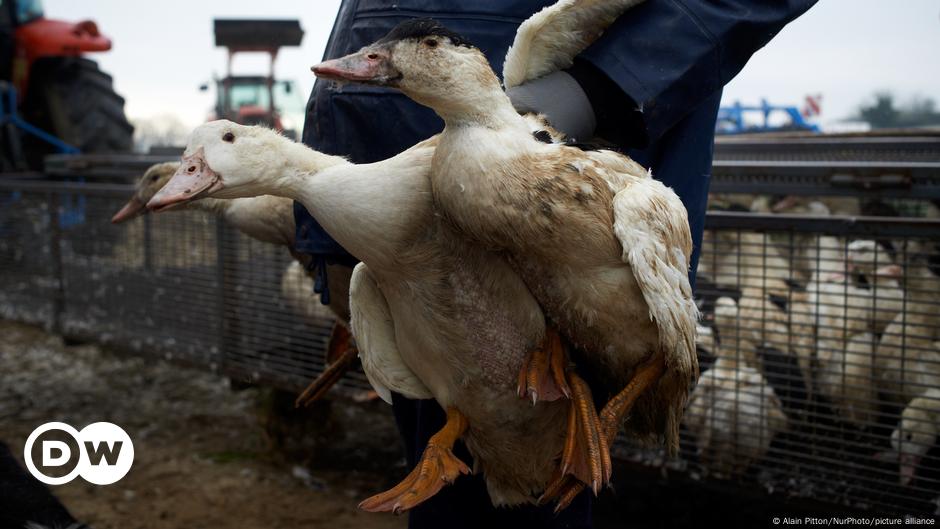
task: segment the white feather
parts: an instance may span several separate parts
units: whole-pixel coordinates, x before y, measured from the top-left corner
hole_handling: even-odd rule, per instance
[[[426,399],[433,398],[432,394],[411,370],[405,364],[398,349],[392,315],[384,296],[365,263],[360,263],[354,268],[350,288],[351,327],[356,338],[363,369],[370,383],[381,398],[391,405],[391,390],[412,399]]]
[[[574,57],[594,41],[625,11],[643,2],[645,0],[560,0],[536,13],[523,22],[518,29],[512,45],[507,52],[503,69],[504,85],[507,89],[556,71],[563,70],[571,65]]]

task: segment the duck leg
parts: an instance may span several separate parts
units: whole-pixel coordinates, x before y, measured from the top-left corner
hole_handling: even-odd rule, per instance
[[[295,401],[295,407],[308,406],[321,398],[340,380],[356,359],[358,355],[358,349],[352,344],[352,335],[345,326],[337,322],[333,326],[328,343],[326,355],[327,368],[305,388]]]
[[[559,472],[560,476],[570,475],[581,483],[590,484],[595,493],[608,483],[611,475],[611,465],[608,443],[603,426],[596,411],[590,389],[586,382],[572,371],[567,376],[572,392],[572,396],[569,408],[567,432]]]
[[[431,437],[417,465],[402,482],[386,492],[370,497],[359,504],[359,508],[369,512],[393,512],[398,513],[411,509],[439,492],[444,485],[452,483],[460,475],[469,473],[470,469],[452,453],[453,445],[468,428],[467,420],[456,408],[450,407],[447,411],[447,421],[444,427]]]
[[[355,348],[352,342],[352,335],[349,329],[338,321],[335,321],[332,328],[327,344],[326,358],[325,359],[327,364],[331,364],[339,359],[351,348]]]
[[[665,369],[664,355],[660,354],[638,369],[630,383],[607,403],[599,415],[599,419],[602,426],[603,437],[607,442],[608,447],[613,443],[624,418],[638,398],[663,376]],[[557,497],[558,501],[555,509],[556,513],[566,508],[585,487],[587,482],[576,475],[560,473],[549,485],[539,499],[539,505]],[[607,457],[609,462],[609,451]]]
[[[571,391],[566,378],[567,356],[560,335],[553,329],[549,327],[546,331],[545,339],[540,347],[529,353],[528,357],[519,374],[518,381],[518,393],[520,397],[529,397],[535,405],[539,400],[546,401],[553,401],[564,397],[571,398]]]

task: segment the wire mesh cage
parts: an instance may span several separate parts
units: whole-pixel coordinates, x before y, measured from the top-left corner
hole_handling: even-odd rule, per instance
[[[689,401],[678,460],[619,441],[616,455],[624,460],[665,466],[697,480],[727,483],[852,507],[888,512],[933,513],[940,495],[940,455],[935,448],[940,427],[940,315],[940,226],[934,205],[919,198],[938,198],[940,143],[934,139],[893,145],[908,145],[918,163],[860,164],[853,171],[847,161],[867,147],[818,146],[839,162],[835,165],[818,160],[801,165],[756,162],[740,146],[719,148],[729,159],[716,162],[713,188],[736,196],[715,196],[712,202],[726,211],[709,211],[697,280],[697,298],[704,317],[697,336],[703,374]],[[44,324],[65,335],[98,341],[133,352],[200,366],[243,380],[297,390],[322,371],[332,318],[315,300],[310,280],[284,249],[249,239],[218,218],[193,210],[144,216],[116,227],[107,221],[132,193],[132,186],[116,184],[74,184],[50,181],[0,181],[0,317]],[[369,389],[363,373],[356,371],[341,382],[346,392]],[[873,196],[890,206],[896,217],[870,217]],[[907,184],[882,194],[874,188],[896,182],[891,174],[903,174]],[[769,198],[790,191],[813,198]]]
[[[18,185],[18,191],[3,191],[8,202],[0,226],[6,235],[0,243],[0,305],[2,317],[45,325],[69,337],[87,339],[139,353],[215,370],[246,382],[264,382],[294,391],[303,387],[323,369],[325,344],[334,320],[313,295],[312,282],[286,250],[242,236],[222,220],[197,211],[172,212],[158,216],[144,216],[116,227],[108,221],[133,192],[132,186],[36,182]],[[343,386],[356,391],[369,388],[363,374],[347,376]],[[79,193],[82,198],[81,208],[66,205]],[[77,218],[63,220],[70,214]]]
[[[864,218],[801,217],[712,212],[705,240],[698,289],[705,317],[699,338],[704,374],[693,394],[685,422],[689,439],[684,454],[692,470],[702,476],[750,481],[769,489],[861,508],[910,512],[933,512],[940,488],[935,471],[938,460],[931,452],[940,425],[929,410],[937,409],[940,357],[936,312],[940,299],[940,271],[936,267],[940,225],[935,221]],[[760,227],[761,232],[741,228],[747,224]]]

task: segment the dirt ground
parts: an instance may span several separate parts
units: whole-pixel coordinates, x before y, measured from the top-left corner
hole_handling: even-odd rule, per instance
[[[360,500],[391,485],[390,477],[401,475],[398,442],[384,404],[347,406],[338,400],[316,410],[286,413],[286,420],[271,421],[271,409],[285,409],[286,397],[255,388],[234,392],[225,378],[151,359],[123,357],[91,345],[67,347],[60,338],[30,326],[0,321],[0,437],[20,457],[24,443],[31,430],[48,421],[63,421],[80,429],[90,422],[109,421],[124,427],[134,443],[135,463],[127,476],[112,486],[93,486],[80,479],[52,489],[75,517],[97,529],[242,528],[405,528],[406,517],[358,512],[356,505]],[[356,435],[363,423],[370,426],[368,435]],[[295,435],[313,429],[315,435]],[[373,443],[366,451],[360,443]]]

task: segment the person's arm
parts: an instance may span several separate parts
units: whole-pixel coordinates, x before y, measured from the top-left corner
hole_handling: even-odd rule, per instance
[[[589,133],[625,147],[643,147],[657,139],[728,82],[742,69],[752,54],[762,47],[786,25],[813,5],[816,0],[777,0],[773,2],[752,0],[649,0],[623,14],[598,40],[576,58],[572,67],[509,90],[508,94],[518,110],[545,113],[554,126],[570,135],[584,140]]]
[[[624,14],[593,44],[580,55],[569,72],[584,89],[594,108],[598,134],[617,143],[627,142],[638,148],[656,140],[707,98],[728,83],[744,66],[753,54],[767,43],[788,23],[809,9],[817,0],[784,0],[768,1],[746,0],[648,0]],[[628,134],[628,138],[609,137],[619,132]]]

